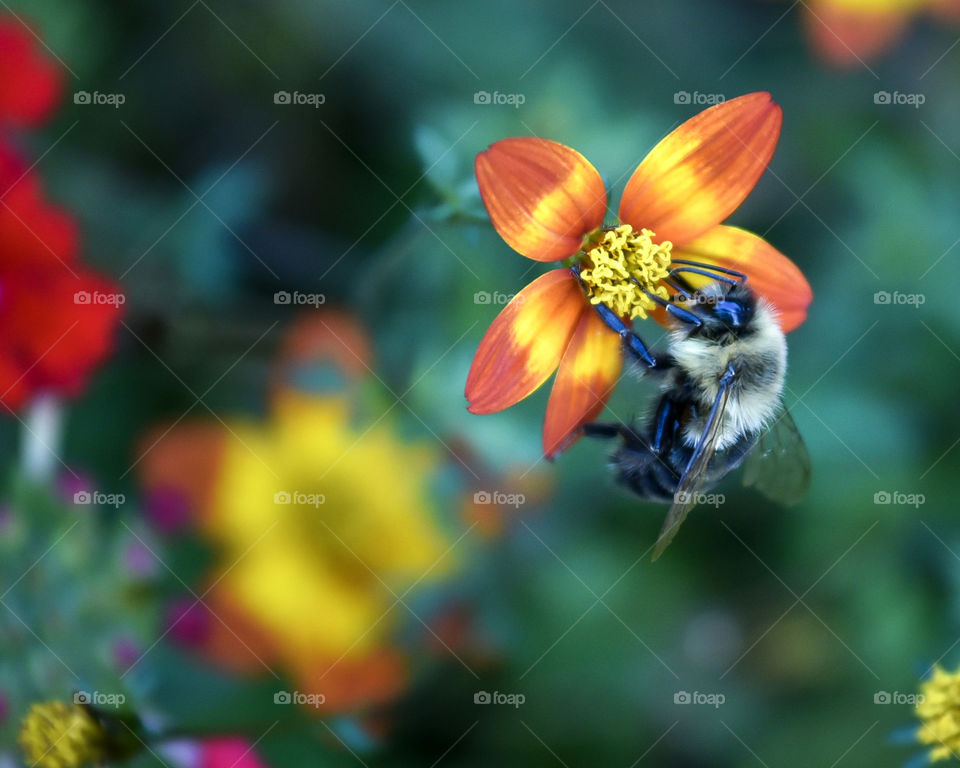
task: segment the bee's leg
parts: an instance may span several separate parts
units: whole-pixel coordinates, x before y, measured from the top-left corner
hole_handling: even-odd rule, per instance
[[[605,438],[612,438],[622,434],[623,427],[625,426],[615,422],[592,422],[583,425],[583,434],[588,437]]]
[[[644,450],[659,454],[665,450],[669,450],[679,426],[676,416],[676,405],[671,399],[664,397],[658,407],[653,427],[653,438],[649,443],[634,429],[628,425],[617,422],[591,422],[582,426],[583,436],[608,439],[619,436],[623,439],[626,446],[634,450]]]
[[[647,447],[636,430],[625,424],[617,422],[593,422],[582,425],[582,429],[583,436],[607,439],[617,437],[622,437],[625,443],[631,446],[639,444],[645,448]]]
[[[635,359],[652,369],[662,367],[652,355],[641,338],[630,328],[623,321],[619,316],[604,304],[595,304],[594,308],[608,327],[619,334],[625,348]]]
[[[625,447],[633,451],[653,453],[653,449],[633,427],[617,422],[590,422],[581,427],[583,436],[607,439],[621,436]]]
[[[660,455],[671,448],[680,425],[678,416],[679,410],[675,401],[668,396],[664,396],[658,405],[654,420],[653,437],[651,449]]]
[[[600,303],[593,306],[607,326],[619,334],[626,350],[637,360],[651,369],[664,367],[653,356],[643,341],[617,314],[604,304]],[[580,266],[572,266],[571,271],[580,281]]]

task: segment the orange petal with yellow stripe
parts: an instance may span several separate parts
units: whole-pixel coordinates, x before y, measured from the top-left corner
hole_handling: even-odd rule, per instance
[[[543,275],[528,285],[507,304],[488,329],[475,355],[467,380],[465,393],[469,411],[478,414],[498,412],[518,402],[532,393],[556,370],[573,335],[580,317],[589,307],[578,282],[568,269],[557,269]]]
[[[806,319],[807,309],[813,298],[812,289],[802,272],[792,261],[762,238],[750,232],[732,226],[717,226],[699,238],[674,251],[674,259],[687,259],[711,264],[744,273],[748,277],[747,284],[757,295],[766,299],[776,308],[782,329],[787,333],[799,326]],[[708,281],[696,275],[685,275],[696,288]]]
[[[782,121],[782,111],[767,92],[759,92],[742,96],[709,108],[684,123],[659,142],[642,162],[626,185],[620,205],[619,218],[637,229],[648,228],[655,232],[659,241],[670,240],[676,246],[693,240],[728,217],[750,193],[770,161],[778,140]]]
[[[560,364],[548,403],[543,430],[543,444],[545,456],[552,458],[573,443],[574,434],[583,424],[592,420],[601,412],[620,375],[622,364],[620,337],[606,326],[597,313],[591,309],[582,314],[576,329]]]
[[[495,229],[508,244],[522,255],[538,261],[557,261],[580,251],[583,236],[602,225],[607,205],[604,183],[595,168],[577,151],[556,142],[537,138],[521,137],[498,141],[476,157],[475,170],[480,193]]]

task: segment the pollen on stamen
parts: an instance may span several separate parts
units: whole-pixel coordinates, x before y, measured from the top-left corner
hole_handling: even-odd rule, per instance
[[[602,238],[586,252],[580,276],[592,304],[602,303],[622,317],[646,319],[648,311],[656,307],[656,303],[644,293],[644,289],[664,299],[669,299],[669,292],[659,281],[668,276],[671,263],[672,242],[654,243],[654,232],[644,228],[637,233],[629,223],[603,231]]]
[[[930,757],[931,761],[946,760],[955,755],[960,746],[960,730],[957,725],[960,718],[960,672],[950,673],[935,665],[931,678],[922,683],[915,705],[916,713],[922,722],[917,735],[918,741],[931,747]]]

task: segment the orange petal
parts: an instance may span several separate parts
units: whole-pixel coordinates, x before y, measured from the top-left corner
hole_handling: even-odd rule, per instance
[[[494,413],[511,406],[535,391],[557,368],[581,315],[589,306],[577,280],[568,269],[557,269],[542,275],[527,286],[509,302],[493,322],[481,342],[468,375],[465,394],[469,403],[468,410],[473,413]]]
[[[839,67],[854,68],[875,57],[890,47],[901,34],[909,18],[909,11],[893,9],[872,11],[859,8],[848,8],[830,0],[822,0],[808,4],[804,17],[807,33],[814,48],[826,62]]]
[[[580,321],[563,357],[548,403],[543,431],[543,444],[545,455],[551,458],[570,446],[573,433],[585,423],[594,419],[602,410],[620,375],[622,364],[620,337],[606,326],[594,310],[582,313]]]
[[[712,264],[745,273],[748,277],[747,284],[758,295],[770,302],[777,310],[781,326],[786,333],[794,329],[806,319],[808,307],[812,300],[812,289],[800,269],[788,258],[759,236],[735,227],[718,226],[678,251],[674,251],[674,259],[688,259]],[[696,288],[708,281],[695,275],[685,275]]]
[[[684,123],[659,142],[642,162],[626,185],[620,206],[619,219],[637,228],[652,229],[660,240],[671,240],[675,246],[687,243],[721,222],[736,209],[753,188],[767,166],[776,146],[782,121],[782,111],[767,92],[760,92],[742,96],[709,108]]]
[[[601,226],[606,212],[606,191],[599,173],[579,152],[556,142],[528,137],[500,140],[476,157],[475,170],[481,195],[494,227],[504,240],[519,253],[537,261],[557,261],[580,251],[583,235]]]

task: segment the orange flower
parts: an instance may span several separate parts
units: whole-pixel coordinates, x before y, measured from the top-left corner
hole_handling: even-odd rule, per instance
[[[580,270],[580,279],[567,267],[545,273],[524,288],[501,312],[489,328],[474,358],[465,389],[471,413],[494,413],[515,404],[539,388],[554,371],[558,371],[548,403],[543,432],[544,453],[551,458],[568,446],[577,430],[601,412],[621,372],[622,354],[620,338],[605,324],[591,304],[605,303],[628,323],[658,308],[650,293],[667,300],[670,263],[682,259],[744,272],[754,291],[776,307],[785,332],[802,324],[813,293],[800,270],[788,259],[757,235],[721,224],[748,195],[767,166],[779,137],[782,113],[768,93],[753,93],[716,105],[694,116],[662,140],[645,158],[626,185],[619,209],[620,227],[602,227],[608,203],[603,182],[597,170],[577,151],[556,142],[535,138],[511,138],[497,142],[476,158],[476,174],[480,192],[495,229],[512,248],[530,259],[546,262],[570,259]],[[653,312],[655,318],[664,323],[663,312]]]
[[[841,67],[853,67],[880,54],[893,45],[913,18],[926,11],[952,21],[960,20],[960,0],[811,0],[806,6],[805,23],[812,44],[821,57],[829,63]]]

